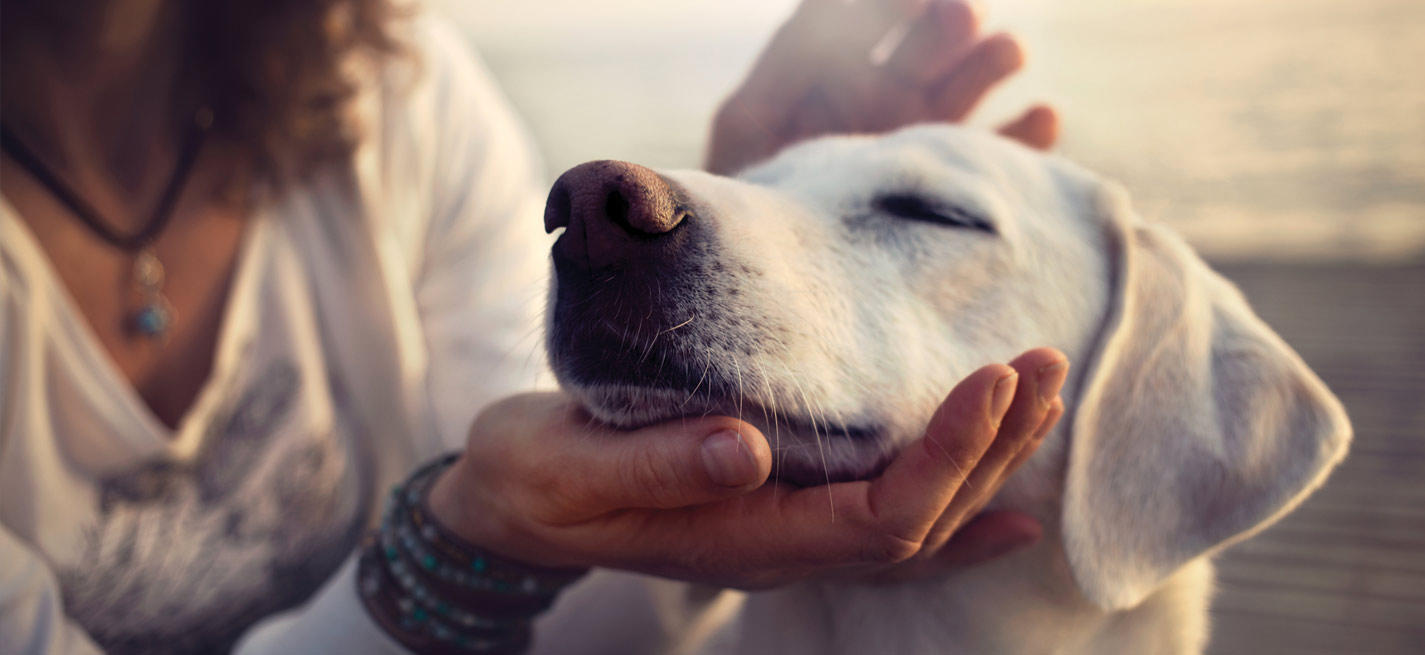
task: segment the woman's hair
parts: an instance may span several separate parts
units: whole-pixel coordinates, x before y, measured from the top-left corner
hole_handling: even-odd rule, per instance
[[[355,56],[387,57],[403,50],[393,31],[395,20],[405,12],[390,0],[203,0],[186,4],[194,25],[192,50],[204,87],[199,90],[215,110],[214,131],[245,148],[259,180],[279,185],[300,179],[323,165],[349,158],[360,135],[349,108],[358,90],[357,71],[350,65]]]
[[[241,149],[242,171],[230,178],[226,191],[235,200],[266,184],[279,187],[298,181],[326,164],[337,163],[350,156],[361,134],[349,107],[359,91],[359,75],[371,73],[371,67],[358,64],[405,53],[397,34],[397,21],[411,12],[402,0],[178,0],[167,7],[185,28],[178,102],[206,104],[213,109],[213,133]],[[99,24],[130,18],[116,14],[124,4],[109,5],[107,0],[4,0],[7,41],[18,16],[57,34],[97,32]]]

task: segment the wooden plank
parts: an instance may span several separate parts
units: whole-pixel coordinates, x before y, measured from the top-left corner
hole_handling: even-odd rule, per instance
[[[1425,653],[1425,261],[1386,266],[1343,263],[1295,264],[1240,262],[1216,267],[1241,287],[1261,316],[1291,344],[1344,402],[1356,428],[1352,454],[1320,491],[1280,524],[1219,557],[1219,592],[1213,608],[1214,634],[1209,650],[1215,655],[1345,653]]]
[[[1377,628],[1346,622],[1314,620],[1257,612],[1248,607],[1227,612],[1215,612],[1213,619],[1214,645],[1210,648],[1214,652],[1254,653],[1291,653],[1295,655],[1372,655],[1378,653],[1419,653],[1425,650],[1425,631],[1406,628]]]

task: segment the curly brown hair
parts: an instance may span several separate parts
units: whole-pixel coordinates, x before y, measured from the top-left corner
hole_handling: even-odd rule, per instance
[[[300,178],[323,165],[349,157],[360,135],[348,107],[358,91],[358,81],[348,65],[353,55],[387,56],[405,52],[394,33],[393,22],[408,13],[390,0],[203,0],[189,3],[194,28],[192,49],[207,77],[202,91],[215,109],[215,130],[247,148],[259,179],[280,183]]]
[[[213,108],[213,134],[238,147],[242,163],[227,182],[229,195],[236,200],[270,182],[278,189],[352,153],[361,133],[349,107],[359,91],[362,58],[372,61],[407,52],[397,35],[397,21],[412,12],[392,0],[173,0],[169,6],[183,31],[178,36],[183,58],[176,102],[205,104]],[[47,0],[4,0],[7,58],[21,25],[36,24],[61,35],[69,31],[83,31],[113,18],[104,0],[58,3]]]

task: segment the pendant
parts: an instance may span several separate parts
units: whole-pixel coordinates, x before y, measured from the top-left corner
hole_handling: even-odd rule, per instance
[[[141,300],[139,308],[130,316],[130,329],[140,336],[159,341],[165,337],[173,316],[172,307],[161,291],[165,278],[164,267],[150,248],[145,248],[138,253],[133,266],[132,277]]]

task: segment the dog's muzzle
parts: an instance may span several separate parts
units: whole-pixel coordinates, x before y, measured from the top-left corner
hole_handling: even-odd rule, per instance
[[[621,161],[595,161],[576,166],[559,177],[549,193],[544,217],[546,232],[565,228],[551,250],[556,280],[548,347],[557,372],[565,384],[611,383],[673,389],[691,389],[698,381],[704,360],[700,359],[695,371],[687,350],[676,346],[683,333],[654,337],[687,318],[690,307],[706,280],[707,226],[700,225],[679,187],[648,168]]]

